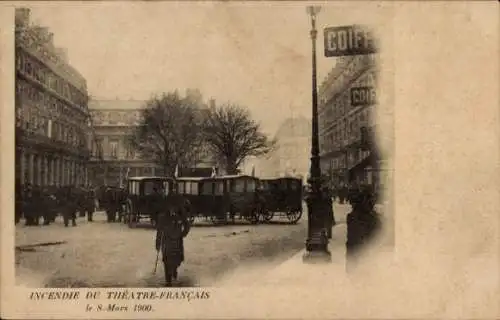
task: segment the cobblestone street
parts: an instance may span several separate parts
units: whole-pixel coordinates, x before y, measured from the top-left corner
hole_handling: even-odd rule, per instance
[[[68,287],[72,286],[87,287],[155,287],[163,285],[163,268],[160,260],[155,275],[153,273],[156,256],[154,245],[155,231],[148,224],[132,230],[122,223],[106,223],[104,212],[95,213],[95,222],[88,222],[83,218],[78,218],[78,226],[65,228],[60,217],[50,226],[25,227],[21,222],[16,228],[16,276],[18,285],[44,287]],[[202,220],[196,222],[185,241],[185,261],[180,269],[179,280],[181,286],[210,286],[226,276],[239,270],[248,270],[247,266],[259,265],[260,269],[272,268],[303,249],[306,236],[306,212],[297,225],[290,225],[277,218],[272,224],[264,224],[252,225],[244,223],[238,225],[215,226]],[[335,215],[339,224],[345,223],[345,216],[349,209],[349,205],[335,205]]]

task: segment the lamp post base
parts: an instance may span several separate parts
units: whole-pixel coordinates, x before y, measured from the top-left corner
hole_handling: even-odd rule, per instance
[[[312,192],[307,199],[308,212],[309,226],[308,237],[305,244],[306,246],[306,252],[303,257],[303,262],[307,263],[326,262],[331,262],[331,254],[328,250],[328,242],[329,244],[328,235],[331,234],[327,231],[332,227],[328,222],[329,215],[333,213],[331,209],[331,205],[321,193],[316,193]]]

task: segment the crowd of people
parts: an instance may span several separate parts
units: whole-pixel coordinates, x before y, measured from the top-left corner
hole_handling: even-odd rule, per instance
[[[93,189],[82,186],[67,186],[57,187],[53,186],[41,187],[27,184],[23,187],[17,186],[15,197],[15,222],[18,223],[24,218],[26,226],[33,226],[40,225],[43,218],[43,225],[48,225],[54,222],[58,214],[63,217],[64,224],[67,228],[71,222],[72,226],[76,226],[77,212],[81,216],[87,215],[88,220],[92,221],[95,208],[95,194]]]
[[[16,185],[15,200],[15,223],[19,224],[23,218],[26,226],[50,225],[56,221],[56,217],[60,215],[63,218],[64,224],[67,228],[71,223],[72,227],[77,225],[77,217],[86,217],[89,222],[93,222],[93,216],[98,207],[106,212],[108,222],[120,222],[123,217],[123,205],[126,199],[126,194],[123,188],[108,186],[104,186],[96,188],[82,185],[78,186],[74,185],[58,187],[54,186],[47,186],[43,187],[27,184],[22,187]]]

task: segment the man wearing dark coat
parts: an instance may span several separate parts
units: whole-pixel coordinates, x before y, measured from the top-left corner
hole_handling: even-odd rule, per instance
[[[85,210],[87,213],[87,218],[89,222],[93,222],[93,214],[95,210],[95,193],[93,189],[89,188],[85,190]]]
[[[77,202],[76,204],[75,198],[76,194],[75,193],[74,188],[68,186],[68,187],[65,188],[64,197],[62,201],[63,218],[65,227],[68,227],[70,219],[72,222],[72,226],[76,226],[76,214],[78,207]]]
[[[178,272],[177,270],[184,260],[184,252],[183,239],[189,233],[190,227],[187,217],[184,211],[184,207],[182,199],[177,199],[172,199],[172,204],[163,209],[157,206],[158,213],[156,241],[155,242],[157,251],[161,251],[164,268],[165,278],[165,285],[168,287],[172,286],[172,280],[177,280]],[[162,197],[160,190],[155,190],[158,200]]]
[[[346,251],[347,265],[348,269],[355,265],[360,254],[368,242],[374,238],[381,227],[378,215],[374,209],[374,199],[373,195],[368,188],[363,188],[355,196],[351,195],[352,207],[352,212],[347,215],[347,232]]]
[[[324,198],[326,205],[327,203],[327,208],[325,208],[327,212],[327,217],[326,215],[327,222],[326,227],[327,225],[327,235],[330,240],[332,237],[332,229],[335,224],[336,224],[334,215],[333,206],[333,202],[330,191],[329,191],[328,187],[324,186],[322,189],[322,197]]]
[[[39,217],[38,213],[39,205],[38,201],[39,201],[36,188],[33,187],[28,183],[24,191],[23,204],[23,211],[25,218],[25,225],[28,226],[39,225]]]

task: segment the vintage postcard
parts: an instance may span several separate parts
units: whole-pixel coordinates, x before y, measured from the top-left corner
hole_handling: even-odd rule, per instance
[[[485,64],[498,55],[498,4],[491,3],[315,2],[125,2],[14,2],[1,4],[2,126],[2,319],[129,318],[495,318],[498,314],[498,206],[497,179],[498,115],[493,106],[495,100],[480,92],[498,84],[498,69]]]

